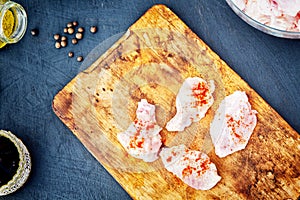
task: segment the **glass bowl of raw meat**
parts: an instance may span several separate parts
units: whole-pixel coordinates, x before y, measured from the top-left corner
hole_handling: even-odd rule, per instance
[[[300,39],[300,0],[226,0],[227,3],[237,15],[250,25],[259,30],[268,34],[279,37],[285,38],[296,39]]]

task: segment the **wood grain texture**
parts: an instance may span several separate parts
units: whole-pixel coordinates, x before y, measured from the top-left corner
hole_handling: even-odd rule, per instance
[[[58,117],[66,124],[84,145],[134,199],[223,199],[227,198],[234,199],[298,199],[300,188],[300,137],[268,104],[200,39],[171,11],[163,5],[156,5],[150,9],[135,23],[130,27],[125,35],[121,38],[104,54],[86,70],[79,74],[54,97],[53,108]],[[129,156],[123,149],[116,139],[116,134],[126,129],[135,116],[138,101],[143,98],[156,105],[158,122],[162,127],[175,113],[175,97],[184,79],[191,76],[199,76],[207,80],[214,80],[216,87],[214,94],[215,102],[204,119],[188,128],[182,133],[170,133],[163,129],[162,134],[164,144],[169,146],[185,142],[190,148],[206,151],[216,165],[222,179],[213,189],[206,191],[198,191],[187,186],[163,168],[160,160],[150,163],[145,163]],[[216,156],[208,136],[209,124],[214,115],[220,101],[236,90],[246,91],[253,109],[258,111],[258,123],[245,150],[233,154],[222,159]]]

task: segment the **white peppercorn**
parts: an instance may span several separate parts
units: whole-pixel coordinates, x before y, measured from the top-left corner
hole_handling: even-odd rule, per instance
[[[79,32],[80,33],[76,33],[75,37],[77,38],[75,39],[81,40],[83,38],[83,34]]]
[[[58,34],[54,34],[54,36],[53,36],[55,40],[59,40],[60,39],[60,35]]]
[[[62,42],[61,40],[61,45],[62,47],[66,47],[67,45],[67,43],[64,39]]]
[[[83,33],[84,32],[84,28],[83,27],[79,27],[78,30],[79,33]]]
[[[57,49],[61,48],[61,45],[58,41],[57,43],[56,41],[55,46]]]
[[[83,61],[83,57],[82,56],[78,56],[77,59],[78,62],[82,62]]]
[[[74,29],[72,28],[68,28],[68,32],[69,34],[73,34],[74,33]]]
[[[77,44],[77,42],[78,42],[76,38],[74,38],[71,40],[72,44]]]
[[[73,26],[73,24],[74,23],[70,22],[68,23],[67,24],[67,28],[69,28]]]
[[[91,34],[92,33],[96,33],[97,31],[97,27],[95,26],[91,26],[90,29]]]
[[[37,36],[39,34],[39,30],[37,29],[32,29],[31,32],[32,37],[33,36]]]
[[[69,56],[70,58],[74,56],[74,52],[69,52],[68,54],[68,58]]]

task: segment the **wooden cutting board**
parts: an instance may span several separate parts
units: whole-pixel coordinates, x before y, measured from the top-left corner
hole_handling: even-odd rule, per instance
[[[163,5],[156,5],[151,8],[135,23],[128,30],[108,51],[101,56],[88,68],[80,73],[57,94],[53,101],[53,108],[58,117],[65,123],[83,144],[134,199],[285,199],[297,199],[300,193],[300,136],[244,81],[201,40],[169,9]],[[216,86],[214,94],[215,102],[205,117],[199,123],[195,123],[184,131],[179,133],[169,133],[164,128],[161,134],[165,145],[170,146],[183,143],[191,148],[206,152],[218,168],[218,172],[222,179],[215,187],[207,191],[198,191],[186,185],[180,180],[164,169],[160,160],[150,163],[143,162],[128,155],[116,139],[117,133],[124,131],[135,117],[137,102],[144,98],[156,106],[156,117],[160,126],[164,127],[168,121],[176,114],[175,97],[184,79],[193,76],[199,76],[208,81],[213,80]],[[237,90],[245,91],[253,108],[258,111],[258,123],[245,150],[237,152],[224,158],[216,157],[209,135],[209,125],[220,102],[223,98]]]

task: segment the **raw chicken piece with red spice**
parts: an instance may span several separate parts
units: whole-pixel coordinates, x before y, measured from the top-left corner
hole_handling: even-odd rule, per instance
[[[138,107],[136,113],[136,118],[134,122],[130,125],[126,131],[118,134],[117,137],[119,141],[128,153],[132,156],[136,158],[144,160],[146,162],[152,162],[158,159],[158,153],[162,144],[159,132],[163,129],[157,125],[155,117],[155,106],[149,103],[144,98],[138,103]]]
[[[188,185],[198,190],[208,190],[215,186],[219,182],[221,178],[217,173],[217,169],[214,163],[212,163],[210,159],[206,154],[196,150],[187,149],[185,145],[181,145],[168,148],[163,148],[160,154],[163,163],[166,169],[175,175]]]
[[[246,93],[241,91],[237,91],[232,94],[224,98],[219,107],[211,124],[210,129],[210,133],[213,143],[215,147],[215,153],[220,157],[224,157],[237,151],[241,150],[245,148],[256,125],[257,121],[256,115],[258,111],[251,110],[251,106],[248,100]]]
[[[197,77],[188,77],[183,83],[177,95],[176,100],[176,107],[177,111],[175,116],[167,123],[166,128],[169,131],[183,131],[186,127],[190,126],[192,122],[197,122],[201,120],[205,115],[208,109],[210,108],[214,101],[212,94],[214,90],[214,85],[212,80],[209,87],[206,81],[201,78]]]

